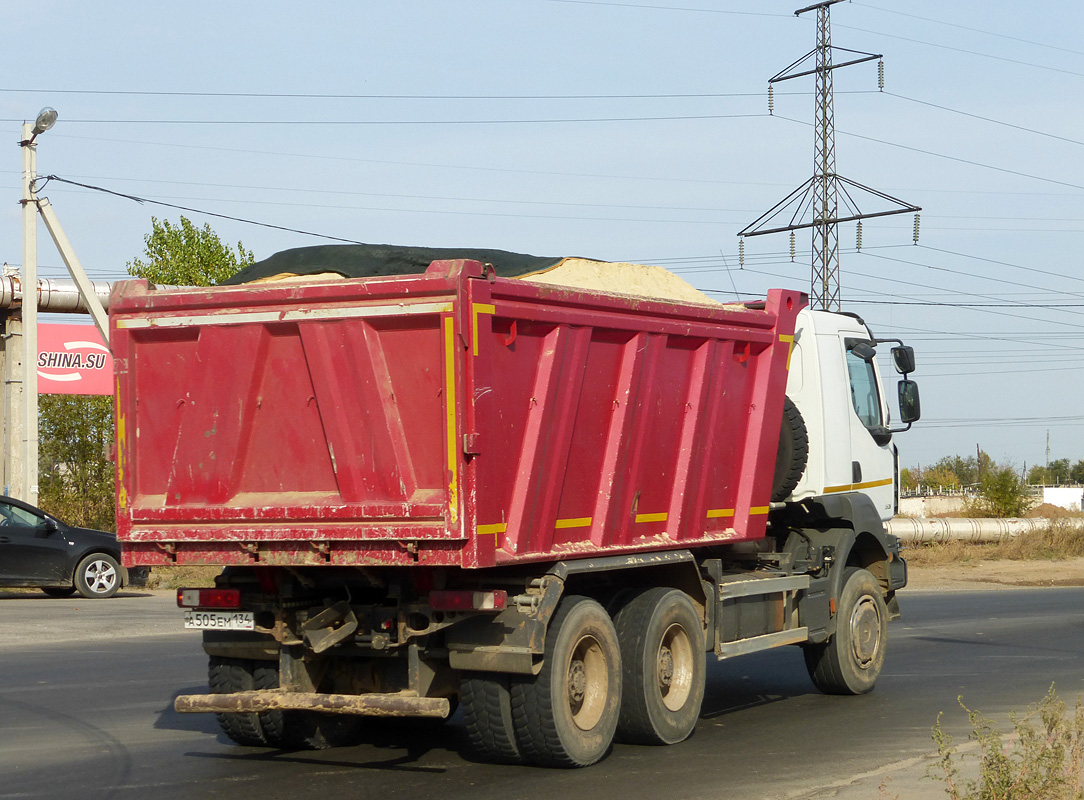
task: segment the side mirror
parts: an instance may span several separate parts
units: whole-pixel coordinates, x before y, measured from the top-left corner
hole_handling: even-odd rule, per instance
[[[881,426],[878,427],[867,429],[875,442],[878,446],[883,447],[891,443],[893,431],[886,427]]]
[[[850,352],[867,363],[871,363],[876,354],[875,347],[866,342],[859,341],[854,343],[850,348]]]
[[[47,515],[44,519],[44,530],[48,533],[52,533],[58,530],[58,526],[57,521]]]
[[[915,371],[915,364],[914,351],[911,346],[900,345],[892,348],[892,357],[896,369],[900,374],[905,375]]]
[[[898,394],[901,422],[909,425],[914,422],[919,420],[921,415],[919,392],[917,383],[908,379],[903,379],[898,382]]]

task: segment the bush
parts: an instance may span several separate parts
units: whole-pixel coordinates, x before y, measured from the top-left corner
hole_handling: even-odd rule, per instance
[[[969,738],[978,741],[978,778],[966,779],[961,776],[961,767],[973,773],[963,761],[949,734],[943,731],[939,714],[932,733],[938,752],[938,762],[929,769],[928,776],[944,782],[947,796],[955,800],[1081,800],[1084,796],[1084,703],[1078,698],[1073,715],[1066,715],[1066,704],[1058,698],[1052,685],[1044,699],[1031,707],[1023,716],[1010,715],[1012,730],[1007,737],[989,719],[957,700],[967,714],[972,731]]]
[[[995,465],[986,469],[981,477],[979,496],[968,504],[968,514],[979,517],[1008,518],[1024,516],[1031,505],[1025,482],[1010,465]]]

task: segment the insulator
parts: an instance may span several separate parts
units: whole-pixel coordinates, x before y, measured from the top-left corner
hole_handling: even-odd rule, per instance
[[[774,88],[772,84],[769,84],[768,89],[768,106],[769,114],[772,115],[774,114]]]
[[[883,91],[884,87],[884,64],[883,59],[878,61],[878,86],[880,91]]]
[[[745,253],[744,238],[740,238],[739,241],[739,264],[740,268],[744,268],[744,257]]]
[[[913,243],[917,244],[919,240],[920,222],[920,214],[916,213],[914,218],[913,239]]]
[[[856,250],[860,252],[862,247],[862,222],[858,221],[856,229]]]
[[[796,251],[795,232],[792,230],[790,233],[790,257],[792,262],[795,262]]]

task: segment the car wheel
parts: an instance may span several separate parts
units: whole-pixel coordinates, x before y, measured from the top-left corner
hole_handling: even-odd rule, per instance
[[[50,597],[61,598],[68,597],[75,593],[76,590],[74,586],[58,587],[40,587],[43,592]]]
[[[74,586],[84,598],[106,598],[111,597],[120,589],[121,575],[119,564],[112,556],[102,553],[94,553],[83,559],[76,568]]]

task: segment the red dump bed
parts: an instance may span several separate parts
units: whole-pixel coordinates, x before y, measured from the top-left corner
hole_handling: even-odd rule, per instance
[[[492,277],[478,261],[436,261],[424,275],[311,283],[269,283],[208,289],[152,290],[141,280],[122,283],[111,300],[111,339],[117,378],[117,525],[127,564],[453,565],[467,567],[690,547],[764,536],[795,316],[806,298],[799,292],[771,291],[763,308],[692,306],[552,287]]]

